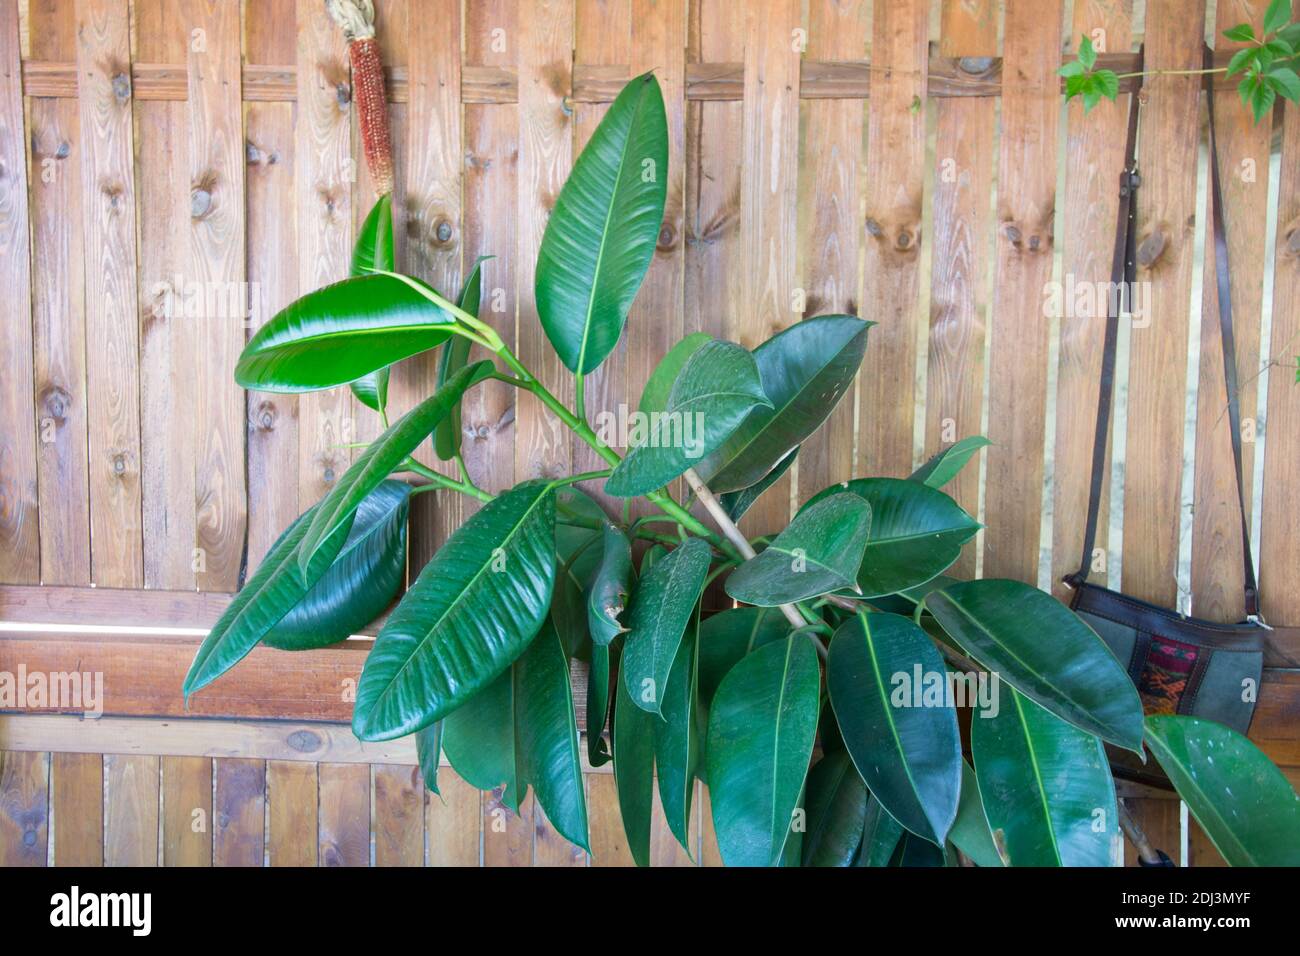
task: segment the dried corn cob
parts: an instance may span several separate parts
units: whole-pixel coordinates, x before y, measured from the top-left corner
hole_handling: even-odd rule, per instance
[[[347,40],[353,80],[353,100],[356,104],[365,157],[375,189],[379,195],[391,194],[394,180],[391,139],[389,130],[385,82],[379,48],[375,35],[373,3],[369,0],[326,0],[326,10],[342,30]]]

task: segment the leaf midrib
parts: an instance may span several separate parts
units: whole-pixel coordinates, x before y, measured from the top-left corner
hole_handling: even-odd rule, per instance
[[[1047,796],[1046,788],[1043,780],[1040,763],[1025,715],[1021,695],[1013,690],[1013,702],[1016,707],[1018,721],[1024,736],[1026,746],[1050,841],[1053,855],[1060,866],[1063,862],[1055,831],[1055,826]]]
[[[1186,785],[1200,797],[1204,806],[1212,813],[1213,818],[1220,823],[1225,834],[1233,839],[1231,841],[1251,866],[1260,865],[1246,847],[1234,835],[1211,798],[1197,783],[1191,774],[1182,774]],[[1172,750],[1156,735],[1149,733],[1149,727],[1146,738],[1149,743],[1154,745],[1157,750],[1163,751],[1165,756],[1176,763]],[[1214,839],[1214,835],[1206,827],[1207,833],[1218,850],[1218,841]],[[1157,760],[1161,756],[1157,753]]]

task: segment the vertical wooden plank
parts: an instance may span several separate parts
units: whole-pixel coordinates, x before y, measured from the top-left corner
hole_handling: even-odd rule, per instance
[[[316,866],[318,862],[318,812],[319,800],[318,767],[315,763],[284,761],[267,761],[267,799],[269,804],[267,840],[270,866]]]
[[[213,864],[218,866],[262,867],[264,860],[266,789],[266,761],[248,758],[221,758],[215,761],[213,840]]]
[[[533,799],[534,856],[532,865],[542,867],[581,867],[587,865],[588,855],[582,848],[571,843],[556,830],[546,817],[540,803]],[[583,776],[584,786],[587,778]]]
[[[1137,194],[1139,223],[1137,279],[1146,293],[1147,316],[1137,320],[1131,336],[1124,502],[1123,590],[1126,594],[1170,607],[1177,602],[1177,565],[1179,548],[1181,468],[1185,414],[1186,370],[1196,196],[1199,76],[1162,75],[1148,78],[1140,132],[1142,185]],[[1168,0],[1149,0],[1146,18],[1145,51],[1147,70],[1199,70],[1204,10]]]
[[[571,168],[573,153],[571,110],[564,102],[572,90],[574,19],[573,0],[542,0],[518,6],[518,174],[516,267],[518,303],[518,356],[526,367],[564,404],[573,405],[573,377],[552,349],[538,318],[534,289],[536,260],[548,216]],[[565,474],[570,471],[570,435],[566,427],[529,393],[517,393],[516,480]]]
[[[461,210],[461,177],[464,164],[460,85],[462,23],[460,0],[423,0],[410,10],[408,27],[410,100],[407,109],[410,129],[404,227],[408,271],[453,298],[459,294],[462,282],[463,228]],[[464,518],[463,497],[454,491],[416,498],[412,505],[411,570],[417,571]],[[392,391],[395,414],[412,406],[434,392],[437,375],[437,354],[429,352],[400,363],[393,371]],[[424,461],[435,462],[430,442],[424,445]],[[457,474],[457,466],[452,462],[442,467],[447,474]]]
[[[54,866],[102,866],[104,861],[104,788],[103,757],[97,754],[56,753],[51,755],[50,784],[54,842]]]
[[[94,303],[86,323],[92,570],[94,583],[108,587],[139,587],[143,580],[141,517],[139,389],[136,279],[135,176],[133,159],[131,73],[128,12],[125,0],[77,0],[77,54],[82,152],[83,237],[87,302]]]
[[[718,338],[739,342],[741,335],[744,281],[739,240],[742,153],[735,146],[743,141],[743,103],[732,101],[700,102],[687,103],[687,240],[685,282],[685,332],[704,332]],[[745,59],[744,6],[727,0],[698,0],[690,5],[688,55],[692,63],[740,62]]]
[[[1260,581],[1263,611],[1267,619],[1278,625],[1300,626],[1300,594],[1294,586],[1294,569],[1300,566],[1300,510],[1294,506],[1296,490],[1300,485],[1300,387],[1293,382],[1298,342],[1300,338],[1300,108],[1285,107],[1279,190],[1270,354],[1278,364],[1269,370],[1267,401],[1267,434],[1262,502]]]
[[[78,102],[72,98],[31,98],[29,119],[32,148],[30,192],[33,252],[32,298],[37,445],[41,560],[40,579],[45,584],[86,586],[90,583],[90,530],[87,461],[84,277],[81,182],[78,170],[81,144]],[[75,7],[65,4],[32,4],[27,17],[32,58],[68,62],[76,58]]]
[[[620,815],[616,784],[613,774],[593,773],[587,775],[588,810],[590,829],[591,865],[604,867],[619,866],[631,866],[635,864],[627,840]]]
[[[515,346],[517,302],[515,268],[518,151],[516,139],[519,126],[518,105],[512,104],[465,104],[464,109],[465,170],[463,174],[464,262],[468,268],[479,256],[494,256],[482,265],[482,300],[479,317],[490,323],[507,345]],[[490,380],[469,391],[462,403],[462,456],[472,479],[495,493],[513,484],[515,472],[515,390],[505,383]],[[465,64],[514,69],[518,56],[517,4],[504,0],[466,0]],[[468,515],[475,504],[462,501],[462,513]],[[475,346],[475,359],[485,357]]]
[[[40,582],[40,531],[38,511],[36,436],[32,411],[33,381],[33,338],[31,284],[31,259],[18,0],[8,0],[0,5],[0,282],[7,291],[0,319],[0,367],[6,385],[0,393],[0,581],[31,584]]]
[[[927,376],[925,458],[963,438],[981,433],[984,390],[984,355],[989,292],[987,280],[990,248],[990,203],[996,99],[990,98],[945,98],[935,101],[937,128],[932,210],[933,234]],[[941,17],[940,54],[961,58],[976,70],[985,58],[997,56],[998,8],[994,0],[944,0]],[[978,514],[980,465],[974,461],[945,489],[969,514]],[[974,577],[977,555],[974,544],[964,549],[954,568],[956,575]]]
[[[213,862],[213,836],[215,828],[212,797],[213,789],[213,761],[205,757],[162,757],[161,761],[163,832],[163,866],[211,866]]]
[[[1052,534],[1053,538],[1052,589],[1062,600],[1069,597],[1061,577],[1077,570],[1082,546],[1092,467],[1093,439],[1105,328],[1107,299],[1094,297],[1094,309],[1081,309],[1072,301],[1061,313],[1055,426]],[[1081,98],[1071,102],[1068,109],[1067,154],[1064,208],[1065,218],[1062,287],[1109,283],[1118,205],[1119,171],[1123,168],[1127,117],[1131,98],[1123,95],[1115,104],[1105,103],[1085,114]],[[1103,43],[1106,52],[1130,49],[1132,3],[1113,4],[1090,1],[1075,3],[1071,43],[1076,45],[1083,34]],[[1097,533],[1097,548],[1107,548],[1109,480],[1104,481]],[[1090,579],[1102,585],[1107,581],[1104,566]]]
[[[375,809],[374,807],[375,860],[376,866],[422,866],[424,862],[424,785],[417,767],[378,764],[373,766]]]
[[[910,0],[873,7],[871,56],[874,67],[868,116],[867,164],[872,171],[866,186],[864,287],[875,303],[871,318],[881,323],[870,331],[859,391],[858,456],[861,470],[870,475],[904,476],[912,469],[914,408],[912,383],[916,364],[921,227],[924,172],[928,18],[930,4],[924,0]]]
[[[1191,559],[1192,607],[1197,617],[1228,622],[1244,619],[1244,578],[1237,484],[1227,410],[1217,289],[1216,252],[1211,225],[1213,190],[1208,188],[1204,217],[1208,229],[1204,252]],[[1250,510],[1254,470],[1257,397],[1269,180],[1271,122],[1254,123],[1252,111],[1243,105],[1235,89],[1226,89],[1215,94],[1217,147],[1225,206],[1224,218],[1230,265],[1232,309],[1242,423],[1244,492]],[[1268,4],[1259,0],[1221,0],[1216,11],[1216,48],[1237,49],[1245,45],[1227,39],[1222,32],[1241,22],[1261,23]]]
[[[155,756],[104,755],[104,769],[106,780],[104,847],[104,861],[106,866],[156,866],[158,862],[159,804],[159,758]]]
[[[37,752],[0,751],[0,867],[45,866],[47,858],[49,789],[49,754]]]
[[[533,796],[531,791],[522,803],[517,814],[501,801],[501,787],[484,793],[482,801],[483,866],[529,867],[533,865]]]
[[[241,7],[222,0],[182,0],[180,12],[190,37],[188,64],[190,187],[189,273],[206,293],[207,301],[195,332],[198,349],[195,432],[196,582],[200,590],[232,591],[238,588],[246,524],[244,394],[231,377],[244,343],[247,306],[245,284],[245,148],[242,113]]]
[[[746,7],[742,151],[744,171],[740,178],[740,267],[744,283],[740,343],[750,349],[791,324],[797,316],[793,308],[796,281],[800,55],[797,30],[802,29],[802,4],[793,0],[775,0],[768,4],[752,4]],[[788,522],[790,485],[788,475],[773,484],[768,494],[746,514],[747,534],[776,531]]]
[[[258,328],[296,297],[298,289],[294,103],[247,103],[245,109],[247,164],[246,186],[247,274],[250,290],[250,328]],[[278,536],[299,515],[299,475],[298,400],[296,395],[255,392],[248,396],[248,491],[249,505],[248,558],[250,575]],[[286,64],[296,61],[296,0],[266,0],[246,7],[245,36],[247,61],[251,64]]]
[[[197,544],[195,494],[196,421],[200,399],[195,387],[205,355],[197,345],[205,288],[196,282],[190,266],[190,148],[186,102],[144,101],[135,104],[138,142],[140,366],[142,522],[144,541],[144,582],[146,587],[193,590],[196,585],[194,550]],[[190,38],[177,4],[163,0],[142,0],[135,5],[138,56],[142,61],[184,67]]]
[[[440,767],[438,778],[440,794],[426,794],[425,824],[428,866],[478,866],[480,861],[480,830],[483,820],[480,792],[460,778],[449,766]]]
[[[576,0],[574,61],[587,65],[630,66],[632,76],[642,72],[633,62],[633,0]],[[597,420],[602,411],[615,409],[623,403],[635,406],[640,393],[632,388],[628,379],[629,358],[635,350],[633,342],[640,320],[637,316],[651,291],[647,287],[652,283],[648,275],[629,313],[626,333],[602,365],[583,378],[588,420]],[[574,156],[580,154],[608,110],[608,104],[574,103]],[[574,435],[572,439],[572,472],[577,473],[604,469],[608,466],[593,450]],[[603,493],[604,481],[596,480],[578,486],[612,513],[619,513],[624,502]],[[649,312],[651,322],[658,323],[664,320],[664,314]],[[671,101],[665,88],[665,104],[671,110]]]
[[[806,290],[805,316],[836,313],[858,314],[860,233],[858,176],[864,132],[864,104],[858,100],[812,100],[802,103],[805,142],[802,173],[800,222],[803,233],[800,243],[804,264],[801,270]],[[850,394],[834,411],[820,430],[803,443],[798,462],[798,492],[802,501],[834,482],[849,479],[853,470],[854,395]],[[867,39],[868,7],[860,0],[813,0],[809,5],[808,57],[823,60],[863,60]]]
[[[352,231],[351,188],[356,171],[351,158],[349,75],[343,35],[314,0],[297,0],[297,104],[295,138],[295,179],[298,213],[298,293],[302,294],[346,277],[349,269]],[[299,506],[305,508],[325,495],[350,462],[351,453],[344,445],[355,438],[356,405],[346,387],[299,395]]]
[[[1061,57],[1062,4],[1007,0],[1004,29],[1004,75],[1016,80],[1003,86],[999,155],[995,281],[989,356],[989,437],[993,443],[986,457],[985,544],[984,576],[1011,577],[1034,584],[1038,578],[1050,324],[1043,315],[1042,293],[1052,274],[1058,127],[1060,112],[1059,69]]]
[[[365,764],[346,764],[320,763],[319,768],[319,858],[321,866],[368,866],[370,861],[370,766]]]

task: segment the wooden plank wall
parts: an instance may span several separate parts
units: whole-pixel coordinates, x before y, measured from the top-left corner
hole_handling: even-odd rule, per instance
[[[1107,280],[1125,104],[1061,110],[1056,69],[1084,34],[1121,70],[1143,41],[1149,68],[1198,69],[1207,4],[1182,0],[749,0],[377,0],[379,35],[390,70],[398,260],[450,294],[484,255],[483,315],[559,396],[572,400],[572,379],[548,350],[532,300],[534,260],[548,213],[572,163],[624,79],[653,68],[665,93],[671,134],[668,200],[658,250],[622,344],[585,386],[589,411],[635,401],[656,360],[684,332],[702,331],[751,346],[807,316],[843,310],[877,320],[857,389],[744,522],[753,534],[778,528],[794,503],[850,475],[903,474],[931,453],[984,428],[996,444],[952,488],[988,528],[957,566],[1051,585],[1078,560],[1102,327],[1096,315],[1043,311],[1048,284]],[[345,391],[295,396],[241,393],[229,375],[244,338],[296,295],[346,275],[352,238],[375,197],[360,151],[344,43],[313,0],[0,0],[0,273],[11,292],[0,309],[0,585],[45,586],[51,600],[0,601],[3,614],[52,613],[51,624],[105,619],[108,588],[211,592],[208,604],[171,600],[168,611],[202,628],[293,517],[320,497],[381,425]],[[230,750],[89,748],[11,744],[0,768],[0,861],[71,863],[624,863],[609,775],[589,774],[594,860],[561,841],[530,801],[519,816],[447,774],[442,801],[425,799],[407,761]],[[1142,122],[1141,263],[1147,313],[1130,331],[1123,433],[1122,541],[1108,541],[1103,509],[1098,579],[1120,558],[1126,591],[1226,621],[1242,613],[1211,247],[1193,284],[1210,208],[1198,201],[1199,78],[1166,74],[1147,82]],[[1232,89],[1217,93],[1248,466],[1264,474],[1258,511],[1264,611],[1272,622],[1300,626],[1294,575],[1300,564],[1300,389],[1289,382],[1300,331],[1300,133],[1295,106],[1279,107],[1281,182],[1269,183],[1273,127],[1253,124]],[[487,489],[596,463],[537,403],[494,381],[473,392],[464,411],[464,462]],[[256,655],[268,680],[196,701],[197,715],[338,720],[337,683],[356,671],[364,646],[310,656]],[[182,666],[190,644],[131,637],[107,647],[64,633],[0,640],[0,654],[38,661],[74,653],[147,686]],[[1300,775],[1298,648],[1273,647],[1256,736],[1294,779]],[[421,496],[412,531],[411,574],[477,504],[439,494]],[[393,412],[416,403],[434,381],[433,357],[424,355],[393,372]],[[1167,848],[1182,842],[1176,803],[1135,796],[1134,813]],[[1211,29],[1222,59],[1225,26],[1262,17],[1266,0],[1218,0]],[[652,856],[660,863],[689,862],[659,823]],[[129,713],[170,713],[170,692],[139,694]],[[1216,860],[1195,828],[1186,837],[1192,863]],[[298,687],[293,703],[275,700],[276,681]],[[716,860],[703,825],[696,858]],[[1191,545],[1178,530],[1190,508]]]

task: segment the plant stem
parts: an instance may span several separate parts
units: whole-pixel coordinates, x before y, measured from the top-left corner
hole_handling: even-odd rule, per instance
[[[717,499],[693,468],[688,468],[685,473],[685,477],[696,497],[717,523],[726,537],[745,560],[751,559],[757,555],[750,543],[740,531]],[[782,604],[780,608],[784,616],[796,629],[805,627],[807,623],[800,612],[792,604]]]
[[[585,408],[585,378],[582,372],[576,372],[575,377],[575,415],[581,421],[586,423],[587,419]]]
[[[437,485],[469,495],[485,503],[493,501],[494,496],[478,488],[470,482],[456,480],[441,474],[413,459],[408,457],[396,470],[407,470],[420,475]]]
[[[589,480],[593,480],[608,477],[612,469],[603,469],[605,470],[592,471],[555,479],[551,480],[551,486],[558,487],[566,486]]]
[[[1202,75],[1226,72],[1226,68],[1179,70],[1160,69],[1145,71],[1140,71],[1116,74],[1116,78],[1121,79],[1146,76],[1157,76]]]

